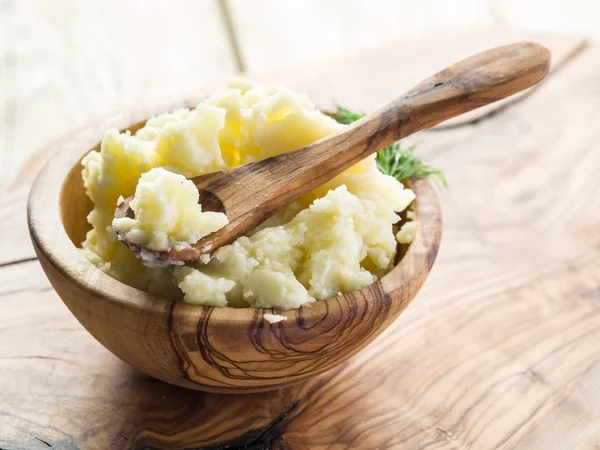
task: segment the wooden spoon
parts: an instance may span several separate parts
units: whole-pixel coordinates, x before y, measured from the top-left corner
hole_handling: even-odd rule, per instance
[[[141,247],[123,240],[147,265],[163,266],[195,261],[203,254],[208,254],[244,235],[285,206],[318,187],[373,153],[407,136],[456,116],[507,97],[534,85],[544,78],[549,70],[551,57],[549,50],[535,43],[518,43],[497,48],[475,55],[447,68],[422,82],[406,94],[377,111],[348,126],[344,130],[295,151],[234,168],[192,178],[200,194],[199,201],[204,210],[224,212],[230,223],[184,250],[157,251]],[[115,217],[134,217],[129,205],[133,197],[129,197],[116,207]]]

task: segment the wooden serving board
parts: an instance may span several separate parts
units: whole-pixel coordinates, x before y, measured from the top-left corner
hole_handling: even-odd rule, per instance
[[[545,83],[529,95],[448,127],[421,133],[420,153],[445,171],[450,189],[441,192],[446,225],[438,260],[423,290],[399,319],[369,347],[335,370],[301,384],[275,392],[242,396],[206,394],[174,387],[144,376],[110,354],[79,325],[48,284],[30,247],[24,215],[27,188],[40,163],[52,155],[49,149],[24,169],[19,180],[0,202],[0,449],[147,449],[240,448],[483,449],[594,449],[600,446],[600,126],[600,49],[573,38],[488,32],[397,44],[348,59],[260,77],[308,91],[321,105],[329,106],[332,99],[359,110],[370,110],[451,61],[497,44],[533,38],[554,50],[554,70]]]

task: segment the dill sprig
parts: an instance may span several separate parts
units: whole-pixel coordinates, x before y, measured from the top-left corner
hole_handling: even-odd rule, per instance
[[[445,186],[447,186],[446,180],[441,170],[427,164],[415,154],[416,144],[407,147],[403,147],[400,140],[391,145],[380,150],[376,156],[376,163],[379,170],[383,173],[392,176],[401,181],[408,178],[421,178],[432,177],[436,179]],[[356,113],[338,105],[335,112],[327,111],[326,114],[333,118],[338,122],[344,124],[349,124],[358,120],[364,116],[364,114]]]
[[[379,151],[376,156],[377,167],[382,173],[390,175],[401,181],[407,178],[423,178],[432,177],[436,179],[447,188],[447,182],[441,170],[425,163],[414,153],[417,143],[407,147],[402,147],[399,141]]]
[[[356,121],[365,116],[365,114],[353,112],[341,106],[337,105],[335,112],[327,111],[326,114],[335,119],[338,123],[345,124],[349,124]]]

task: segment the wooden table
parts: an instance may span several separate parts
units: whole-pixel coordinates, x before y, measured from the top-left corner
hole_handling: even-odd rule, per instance
[[[19,180],[0,201],[0,408],[0,445],[1,449],[258,448],[545,449],[592,449],[600,447],[600,80],[600,48],[577,39],[495,32],[442,37],[417,43],[395,44],[351,58],[255,78],[280,82],[306,91],[322,105],[329,106],[333,100],[360,110],[370,110],[441,67],[474,51],[525,38],[540,40],[554,50],[554,70],[542,86],[515,100],[420,134],[420,153],[445,171],[450,188],[441,192],[446,227],[439,258],[423,290],[399,320],[365,350],[336,369],[300,385],[264,394],[238,396],[197,393],[152,380],[126,365],[100,346],[74,319],[46,281],[30,247],[24,216],[26,194],[32,177],[60,142],[26,164]]]

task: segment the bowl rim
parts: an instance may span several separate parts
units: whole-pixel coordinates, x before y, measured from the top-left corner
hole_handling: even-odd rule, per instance
[[[268,313],[276,313],[291,319],[298,315],[309,321],[323,316],[339,296],[313,302],[294,309],[220,307],[190,304],[176,300],[170,300],[135,288],[113,278],[91,263],[71,241],[63,225],[60,202],[67,176],[88,152],[98,148],[105,131],[110,128],[117,128],[122,131],[138,126],[154,115],[184,107],[195,107],[195,99],[188,98],[139,109],[125,113],[118,113],[80,129],[66,139],[61,149],[46,163],[37,176],[30,191],[27,207],[27,216],[30,235],[35,249],[63,276],[85,291],[99,298],[152,314],[162,314],[177,304],[180,313],[200,317],[209,309],[212,321],[227,323],[248,323]],[[390,296],[393,302],[393,292],[413,286],[418,289],[425,280],[435,260],[441,240],[442,226],[441,210],[435,185],[428,179],[411,180],[411,186],[416,196],[417,232],[400,261],[385,275],[376,281],[381,283],[385,297]],[[366,293],[370,286],[345,294],[340,297],[359,294],[368,299],[373,296]],[[286,320],[271,325],[283,326],[295,324],[295,320]]]

